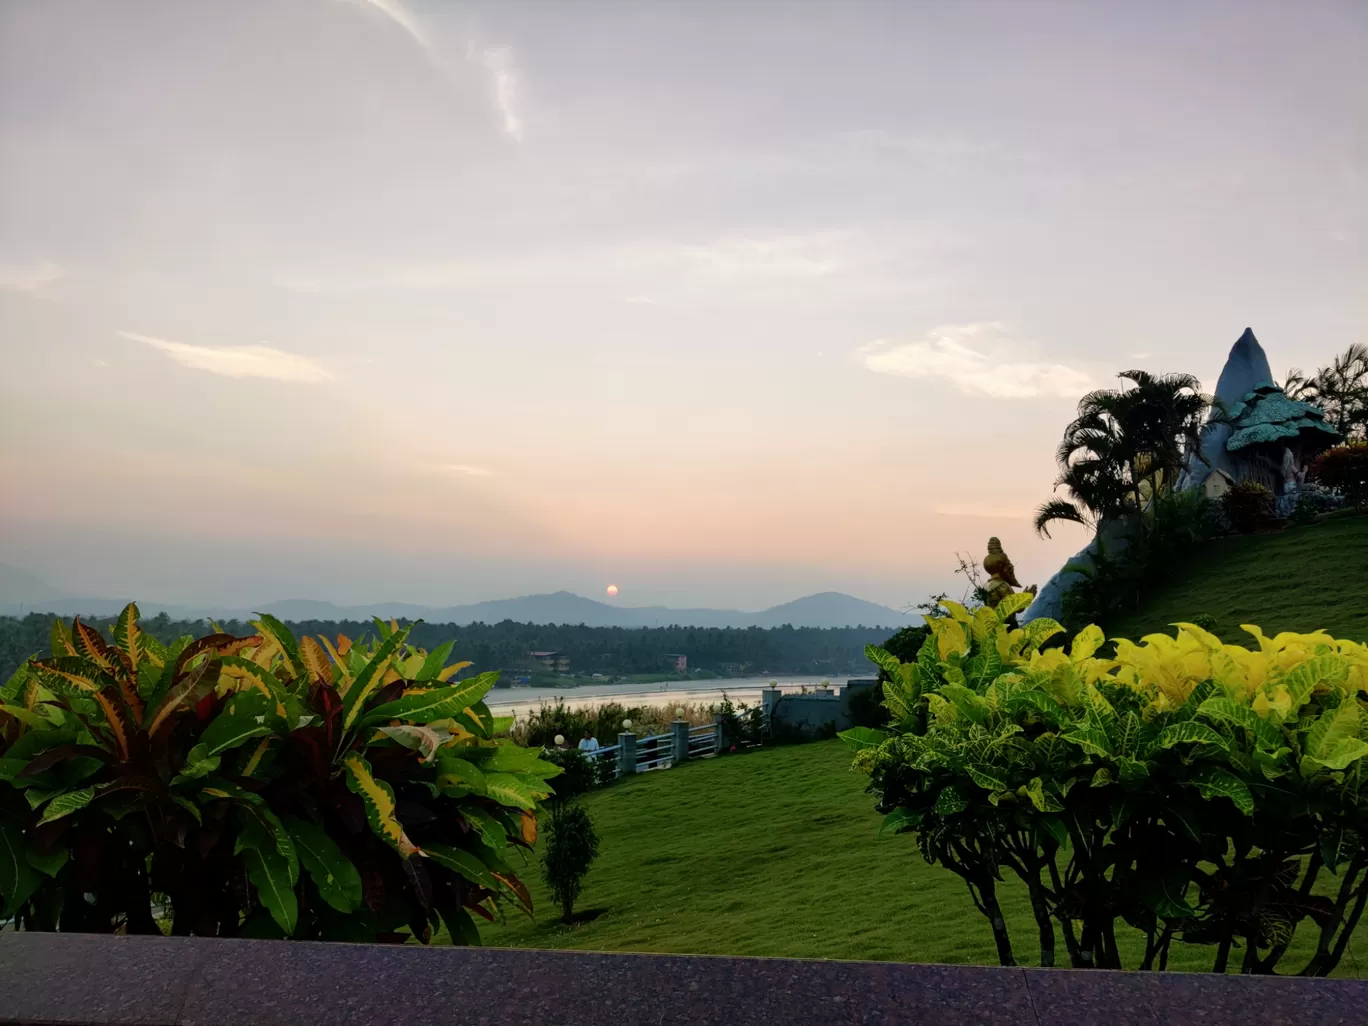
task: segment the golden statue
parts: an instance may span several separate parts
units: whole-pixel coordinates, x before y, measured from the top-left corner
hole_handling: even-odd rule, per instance
[[[1004,597],[1013,593],[1015,588],[1021,588],[1012,563],[1002,548],[1000,540],[996,537],[990,537],[988,541],[988,552],[981,564],[983,568],[990,576],[984,588],[984,602],[990,607],[996,607]],[[1038,589],[1033,585],[1023,590],[1034,595]]]

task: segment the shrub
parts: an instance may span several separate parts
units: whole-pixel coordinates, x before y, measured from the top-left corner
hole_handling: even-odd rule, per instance
[[[587,811],[577,803],[556,803],[553,807],[543,855],[543,874],[554,899],[561,909],[563,921],[571,922],[574,904],[580,893],[583,880],[598,852],[599,841]]]
[[[1151,635],[1141,645],[1117,638],[1114,660],[1095,656],[1106,639],[1096,626],[1077,633],[1068,649],[1040,650],[1040,644],[1062,628],[1043,618],[1012,631],[1004,621],[1027,598],[1012,596],[994,611],[946,604],[952,616],[930,623],[935,634],[909,664],[875,648],[868,654],[891,676],[883,691],[895,725],[887,732],[858,727],[845,733],[858,767],[870,773],[885,832],[913,832],[924,857],[959,874],[992,927],[1001,962],[1014,965],[1014,951],[997,901],[996,885],[1005,870],[1025,882],[1036,921],[1041,965],[1054,964],[1057,926],[1074,967],[1121,968],[1115,936],[1118,923],[1141,931],[1146,945],[1140,968],[1164,968],[1173,940],[1214,946],[1213,971],[1225,972],[1232,950],[1243,949],[1243,972],[1272,973],[1300,927],[1309,923],[1317,944],[1301,974],[1321,977],[1336,968],[1368,899],[1368,723],[1359,697],[1368,690],[1368,645],[1318,634],[1266,636],[1253,626],[1254,650],[1224,643],[1194,623],[1179,624],[1177,636]]]
[[[1302,526],[1316,522],[1325,514],[1341,508],[1344,504],[1344,498],[1338,493],[1311,483],[1302,486],[1289,518],[1292,523]]]
[[[868,687],[851,694],[848,704],[848,710],[852,725],[866,727],[883,727],[889,722],[889,713],[883,702],[881,687]]]
[[[598,784],[597,759],[591,759],[577,749],[551,749],[543,752],[542,758],[560,768],[563,772],[556,779],[556,792],[552,799],[552,803],[560,801],[572,800],[594,788]]]
[[[1276,526],[1275,501],[1272,491],[1263,485],[1252,481],[1235,483],[1221,498],[1227,520],[1235,533],[1244,534],[1266,531]]]
[[[1217,621],[1215,617],[1208,613],[1199,613],[1192,616],[1191,621],[1196,626],[1209,633],[1214,632],[1217,628]]]
[[[1331,448],[1320,454],[1312,464],[1308,474],[1311,478],[1326,487],[1338,490],[1349,503],[1358,506],[1368,505],[1368,442],[1356,442]]]
[[[159,933],[153,908],[165,908],[173,934],[274,936],[330,940],[428,940],[443,924],[457,943],[479,943],[471,913],[491,919],[506,899],[531,912],[530,896],[509,862],[509,845],[530,847],[535,839],[537,801],[549,795],[557,767],[495,734],[505,728],[482,702],[497,674],[452,681],[468,663],[447,664],[452,644],[428,653],[405,644],[410,628],[378,623],[381,638],[370,646],[293,637],[280,621],[263,615],[253,636],[210,635],[164,645],[140,631],[137,607],[130,604],[115,624],[113,645],[86,624],[53,622],[52,658],[28,662],[0,691],[0,859],[0,911],[28,929]]]

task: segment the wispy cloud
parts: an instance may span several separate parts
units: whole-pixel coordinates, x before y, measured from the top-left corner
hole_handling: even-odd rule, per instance
[[[919,341],[876,341],[858,349],[858,355],[866,367],[874,372],[917,379],[940,378],[948,380],[964,392],[1002,398],[1053,396],[1075,398],[1092,386],[1086,373],[1059,363],[1024,361],[1018,359],[1024,346],[1006,335],[1000,322],[987,322],[935,328]]]
[[[473,48],[488,75],[493,104],[500,117],[503,132],[516,142],[523,142],[523,123],[517,107],[519,80],[511,49],[505,46]]]
[[[161,339],[127,331],[118,331],[120,337],[145,344],[160,351],[183,366],[233,378],[256,377],[288,382],[313,384],[331,379],[332,375],[319,364],[310,358],[264,345],[220,346],[203,346]]]
[[[379,11],[402,29],[423,49],[432,52],[432,42],[414,15],[396,0],[359,0],[363,3]]]
[[[472,41],[467,44],[466,58],[468,62],[478,67],[486,77],[491,103],[499,118],[501,128],[505,135],[517,142],[523,142],[523,122],[517,103],[520,78],[511,47],[485,45]],[[424,51],[437,68],[450,78],[455,78],[455,70],[443,54],[422,22],[398,0],[356,0],[378,11],[400,28]]]
[[[46,261],[35,265],[0,265],[0,289],[4,289],[28,293],[38,293],[46,286],[64,277],[66,272],[63,268],[51,262]]]

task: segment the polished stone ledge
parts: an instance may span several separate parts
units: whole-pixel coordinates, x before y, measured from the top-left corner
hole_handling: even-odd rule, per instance
[[[293,942],[22,933],[0,932],[0,1023],[30,1026],[369,1026],[373,1024],[503,1026],[826,1026],[833,1024],[936,1026],[1092,1026],[1368,1026],[1368,981],[1300,979],[695,956],[328,944]]]

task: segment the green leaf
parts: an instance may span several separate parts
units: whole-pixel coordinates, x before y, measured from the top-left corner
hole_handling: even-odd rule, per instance
[[[987,767],[980,765],[970,765],[965,768],[968,775],[974,783],[985,790],[994,791],[1001,791],[1006,789],[1007,785],[1004,778],[997,775]]]
[[[1228,748],[1228,739],[1207,725],[1193,720],[1171,724],[1160,731],[1151,746],[1153,748],[1169,749],[1178,744],[1208,744],[1224,749]]]
[[[1368,745],[1358,738],[1362,722],[1362,715],[1356,698],[1347,698],[1337,709],[1324,711],[1306,733],[1302,763],[1304,775],[1313,775],[1317,767],[1333,770],[1342,770],[1351,762],[1368,753]]]
[[[482,770],[467,760],[439,753],[437,785],[441,788],[456,787],[464,787],[481,796],[485,795],[487,790],[485,776]]]
[[[537,799],[544,796],[550,791],[544,785],[540,788],[533,786],[532,781],[527,777],[504,772],[497,772],[485,775],[487,796],[503,805],[520,808],[526,811],[535,811]]]
[[[1202,767],[1193,774],[1192,781],[1204,798],[1226,797],[1230,799],[1243,814],[1252,815],[1254,807],[1253,797],[1246,784],[1236,776],[1227,770],[1217,767]]]
[[[477,706],[497,680],[498,672],[492,671],[449,686],[437,688],[420,694],[406,695],[377,707],[365,715],[363,723],[372,724],[396,719],[409,723],[421,725],[456,716],[469,708]]]
[[[1064,807],[1054,794],[1045,790],[1042,778],[1036,776],[1022,789],[1038,811],[1051,813],[1063,811]]]
[[[343,913],[352,913],[361,907],[363,896],[361,877],[356,868],[321,826],[299,818],[287,816],[281,819],[293,839],[300,860],[314,882],[322,898],[332,907]]]
[[[343,729],[350,729],[360,716],[370,695],[381,685],[386,672],[398,651],[404,643],[413,625],[409,625],[393,633],[383,641],[361,669],[347,690],[343,700]],[[349,654],[357,652],[355,646]],[[382,718],[398,718],[388,715]]]
[[[428,654],[421,667],[415,679],[422,681],[434,680],[444,667],[454,647],[454,640],[443,644]]]
[[[296,640],[287,626],[274,616],[268,613],[257,613],[258,619],[252,623],[264,635],[276,641],[283,651],[292,677],[305,676],[306,670],[300,654]]]
[[[20,908],[37,890],[41,884],[41,877],[28,860],[24,835],[18,826],[7,820],[0,819],[0,918],[7,918],[16,914]]]
[[[203,746],[196,744],[187,755],[187,761],[172,782],[176,783],[203,778],[219,770],[222,761],[220,756],[206,756]]]
[[[554,776],[563,772],[561,767],[541,759],[541,749],[522,747],[508,740],[492,750],[493,754],[484,760],[480,767],[486,772],[500,771],[530,773],[543,778]]]
[[[852,750],[857,752],[867,748],[877,748],[888,740],[889,735],[884,731],[867,727],[854,727],[837,735]]]
[[[498,890],[500,885],[494,875],[475,854],[463,849],[437,843],[429,843],[423,848],[424,853],[434,862],[456,873],[466,879],[492,890]]]
[[[879,667],[888,674],[891,678],[896,679],[900,668],[902,664],[895,656],[878,646],[867,644],[864,650],[865,659]]]
[[[76,790],[70,791],[55,797],[48,803],[40,820],[39,825],[57,820],[76,812],[83,808],[91,802],[95,796],[95,789],[90,786]]]
[[[918,826],[922,818],[922,813],[914,812],[904,807],[898,807],[885,815],[878,831],[879,836],[896,834],[908,829],[913,829]]]
[[[1091,726],[1084,726],[1080,724],[1062,732],[1061,737],[1076,744],[1087,752],[1107,758],[1113,758],[1115,754],[1112,749],[1111,743],[1105,731]]]
[[[481,936],[470,914],[463,908],[453,902],[440,905],[438,911],[449,932],[453,945],[460,944],[471,946],[481,946]]]
[[[55,877],[60,870],[69,860],[69,850],[64,847],[59,847],[47,854],[41,854],[31,848],[26,852],[27,863],[48,877]]]
[[[234,853],[244,853],[248,879],[256,889],[259,900],[286,936],[293,935],[298,917],[298,903],[294,888],[298,871],[298,863],[293,845],[282,828],[279,832],[259,814],[260,810],[254,807],[244,806],[239,808],[241,828]]]
[[[969,808],[969,803],[959,791],[952,785],[943,789],[938,796],[932,810],[937,814],[943,816],[956,814],[964,811]]]
[[[1067,716],[1062,706],[1051,696],[1045,692],[1035,688],[1027,687],[1020,690],[1014,691],[1007,701],[1007,710],[1014,715],[1018,715],[1023,711],[1029,709],[1035,712],[1052,725],[1059,725],[1067,720]]]
[[[1250,707],[1223,697],[1214,697],[1203,701],[1197,712],[1211,719],[1227,722],[1250,731],[1255,735],[1258,744],[1266,748],[1275,749],[1281,745],[1282,735],[1277,725],[1261,717]]]
[[[244,691],[232,696],[223,711],[211,721],[201,734],[195,749],[200,751],[200,758],[211,758],[241,745],[251,739],[274,733],[278,722],[274,701],[257,691]]]
[[[1057,815],[1046,815],[1038,818],[1039,825],[1060,845],[1068,843],[1068,833],[1066,825]]]
[[[44,714],[36,710],[30,710],[21,706],[0,702],[0,717],[7,716],[29,727],[41,728],[51,726],[51,720]]]

